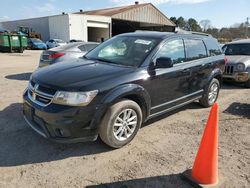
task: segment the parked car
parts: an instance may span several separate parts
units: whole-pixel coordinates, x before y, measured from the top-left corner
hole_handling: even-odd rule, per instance
[[[242,83],[247,87],[250,88],[250,39],[246,39],[244,40],[240,40],[229,43],[223,46],[223,50],[226,56],[227,60],[227,62],[223,76],[224,79],[227,80]]]
[[[134,138],[142,123],[148,120],[197,100],[204,106],[208,107],[214,104],[219,94],[225,62],[223,53],[216,40],[210,36],[199,34],[187,34],[152,32],[139,32],[119,35],[101,44],[85,55],[83,59],[79,59],[71,63],[60,63],[40,69],[32,74],[28,87],[23,96],[24,101],[23,108],[25,120],[36,132],[46,138],[60,142],[69,142],[92,141],[96,140],[98,136],[108,145],[114,148],[118,148],[127,144]]]
[[[73,60],[83,56],[84,55],[89,51],[96,47],[99,43],[89,42],[74,42],[76,43],[72,43],[65,45],[57,47],[44,51],[41,55],[40,59],[39,68],[47,66],[56,63],[71,60]]]
[[[40,39],[34,38],[28,38],[28,48],[31,49],[45,50],[47,49],[47,45],[42,41]]]
[[[47,47],[48,49],[60,46],[68,44],[66,42],[60,39],[50,39],[50,40],[46,42]]]

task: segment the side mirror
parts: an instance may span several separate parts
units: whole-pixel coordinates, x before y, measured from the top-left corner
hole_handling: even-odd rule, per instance
[[[169,68],[173,67],[173,62],[171,58],[167,57],[159,57],[161,58],[157,58],[156,61],[155,68]]]

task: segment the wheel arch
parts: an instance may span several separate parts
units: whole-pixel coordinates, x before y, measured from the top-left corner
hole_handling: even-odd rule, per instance
[[[221,69],[217,68],[218,69],[213,70],[209,77],[208,82],[209,83],[213,80],[211,79],[215,79],[214,78],[218,80],[220,84],[220,88],[222,86],[223,78],[222,77],[223,73],[222,73]]]
[[[142,111],[143,115],[143,121],[146,120],[149,115],[150,111],[151,104],[151,100],[149,95],[147,91],[141,86],[136,84],[124,84],[126,85],[122,85],[110,91],[104,98],[102,102],[104,104],[108,107],[114,104],[118,101],[124,99],[132,100],[133,101],[137,103],[140,107]]]

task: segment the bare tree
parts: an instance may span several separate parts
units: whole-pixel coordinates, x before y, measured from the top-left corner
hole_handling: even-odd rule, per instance
[[[206,30],[210,28],[211,28],[211,21],[209,20],[201,20],[200,23],[201,27],[202,27],[204,32],[208,31]]]

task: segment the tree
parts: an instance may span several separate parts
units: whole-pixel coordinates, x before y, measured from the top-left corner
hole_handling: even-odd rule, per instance
[[[206,19],[207,20],[201,20],[200,23],[201,27],[202,26],[204,32],[206,32],[211,26],[211,21]]]
[[[177,18],[175,17],[170,17],[170,20],[177,25]]]
[[[206,33],[211,34],[213,37],[218,38],[219,36],[219,30],[216,28],[208,28],[206,31]]]
[[[176,22],[176,25],[181,28],[184,28],[186,24],[186,22],[184,18],[183,17],[179,17]]]
[[[193,18],[189,18],[187,22],[191,31],[201,32],[202,30],[200,26],[197,21]]]

